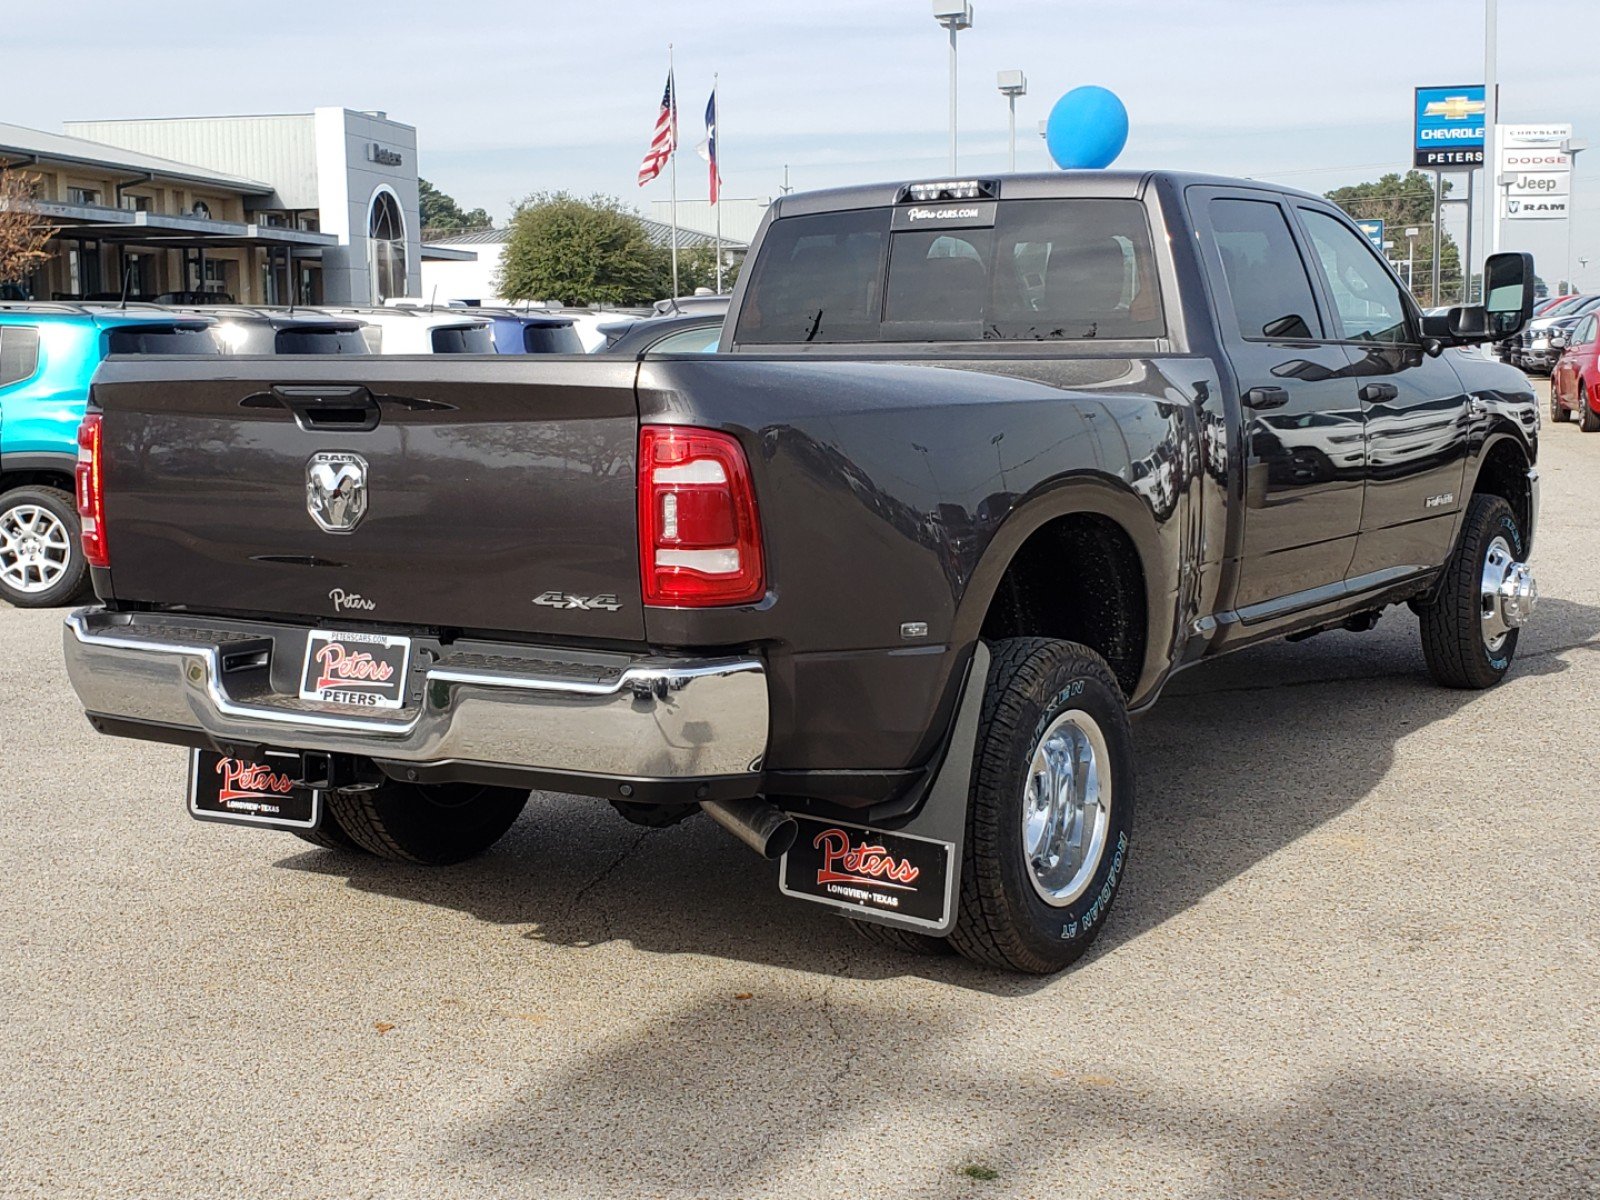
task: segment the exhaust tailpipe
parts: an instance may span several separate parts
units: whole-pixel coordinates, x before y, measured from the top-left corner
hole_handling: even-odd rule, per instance
[[[798,826],[795,820],[767,801],[757,798],[725,801],[721,800],[701,800],[701,806],[712,819],[765,859],[775,859],[784,854],[794,842],[798,832]]]

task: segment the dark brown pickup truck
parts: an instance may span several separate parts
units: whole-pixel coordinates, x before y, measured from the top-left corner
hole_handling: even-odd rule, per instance
[[[1536,596],[1527,564],[1537,514],[1536,407],[1527,379],[1476,350],[1527,321],[1534,277],[1526,255],[1490,258],[1486,304],[1427,319],[1356,226],[1320,198],[1251,182],[1164,173],[1069,173],[856,188],[780,199],[765,221],[714,355],[109,361],[95,384],[78,485],[99,604],[67,619],[67,667],[96,729],[191,748],[190,810],[201,819],[275,825],[327,847],[443,864],[484,849],[514,821],[533,787],[605,797],[630,819],[656,825],[704,810],[781,865],[783,891],[840,910],[878,941],[1040,973],[1079,956],[1101,927],[1129,863],[1135,780],[1128,712],[1152,704],[1171,675],[1201,659],[1274,637],[1370,627],[1388,605],[1414,606],[1430,671],[1446,686],[1487,687],[1505,675]]]

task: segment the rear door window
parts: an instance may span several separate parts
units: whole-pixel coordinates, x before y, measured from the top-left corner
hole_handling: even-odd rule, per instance
[[[969,228],[891,229],[894,208],[781,219],[771,226],[739,318],[737,340],[746,343],[1089,340],[1161,337],[1166,332],[1144,206],[1130,199],[1011,200],[995,204],[992,223]]]
[[[219,350],[207,326],[134,326],[113,328],[107,334],[107,354],[168,355],[218,355]]]
[[[572,324],[557,325],[528,324],[523,327],[523,341],[525,351],[530,354],[583,354],[582,342]]]
[[[1325,336],[1316,305],[1311,278],[1297,248],[1285,212],[1272,201],[1225,198],[1211,199],[1208,210],[1213,236],[1216,241],[1238,334],[1248,340],[1310,340]]]
[[[6,387],[31,378],[38,369],[39,334],[36,328],[28,326],[0,326],[0,387]]]
[[[431,345],[434,353],[454,353],[491,354],[495,353],[491,331],[487,325],[475,325],[467,327],[444,327],[434,329],[431,333]]]
[[[275,353],[282,355],[313,355],[368,354],[368,346],[360,330],[314,329],[284,329],[277,331],[274,341]]]

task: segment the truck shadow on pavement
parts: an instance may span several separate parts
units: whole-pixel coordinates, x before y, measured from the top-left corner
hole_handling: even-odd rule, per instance
[[[1205,1199],[1340,1197],[1565,1198],[1594,1195],[1592,1165],[1600,1151],[1600,1108],[1577,1088],[1565,1093],[1535,1080],[1394,1061],[1385,1050],[1279,1079],[1268,1044],[1234,1046],[1225,1054],[1234,1069],[1212,1079],[1203,1052],[1148,1069],[1106,1067],[1106,1048],[1085,1044],[1068,1025],[1023,1054],[1002,1053],[978,1013],[944,1012],[933,1022],[871,998],[772,994],[745,998],[699,996],[585,1053],[580,1064],[538,1071],[497,1111],[456,1128],[434,1151],[449,1170],[523,1185],[530,1195],[747,1195],[781,1184],[792,1195],[901,1194],[921,1197],[1058,1194],[1070,1178],[1072,1195],[1171,1194]],[[994,1192],[976,1190],[960,1169],[974,1163],[995,1172]],[[916,1046],[896,1069],[882,1070],[884,1046]],[[1088,1181],[1127,1183],[1129,1191],[1098,1189]],[[553,1150],[591,1144],[596,1152],[574,1155]]]
[[[1238,875],[1357,804],[1387,776],[1399,740],[1472,705],[1495,705],[1495,693],[1451,691],[1432,685],[1423,666],[1414,618],[1402,611],[1369,634],[1326,634],[1300,645],[1265,645],[1198,668],[1174,681],[1160,703],[1134,726],[1141,780],[1131,870],[1108,925],[1086,961],[1104,956],[1185,911]],[[352,887],[421,904],[453,908],[551,945],[583,948],[620,939],[647,953],[704,955],[801,971],[866,979],[910,976],[998,995],[1024,996],[1051,981],[1006,975],[953,958],[918,958],[868,945],[832,912],[778,894],[775,865],[760,860],[700,816],[668,830],[646,830],[628,824],[602,801],[536,793],[515,828],[485,856],[459,867],[427,870],[340,852],[308,851],[281,859],[278,866],[342,877]],[[1548,598],[1507,682],[1569,669],[1568,658],[1600,652],[1600,608]]]
[[[1237,1074],[1208,1086],[1183,1087],[1169,1070],[1088,1066],[1097,1050],[1064,1028],[1054,1044],[1006,1054],[977,1014],[940,1013],[930,1022],[862,996],[825,999],[756,995],[745,1002],[708,996],[654,1015],[572,1064],[538,1071],[502,1107],[455,1130],[436,1150],[453,1171],[521,1184],[533,1195],[748,1195],[781,1181],[790,1194],[847,1197],[894,1180],[893,1194],[927,1197],[1057,1194],[1068,1177],[1126,1184],[1097,1190],[1099,1195],[1170,1194],[1212,1200],[1246,1197],[1449,1197],[1460,1200],[1594,1196],[1592,1167],[1600,1154],[1600,1109],[1591,1098],[1519,1075],[1469,1074],[1373,1048],[1370,1057],[1285,1075],[1270,1038],[1229,1049]],[[961,1176],[968,1164],[995,1171],[992,1193]],[[585,1146],[604,1130],[604,1154],[563,1154],[559,1147]],[[1189,1069],[1206,1065],[1197,1051],[1177,1055]]]

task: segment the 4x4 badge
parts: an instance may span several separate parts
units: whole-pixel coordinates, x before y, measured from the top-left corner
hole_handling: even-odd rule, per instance
[[[589,596],[583,596],[553,590],[545,592],[534,598],[533,603],[538,605],[562,609],[593,611],[617,611],[622,607],[615,594],[605,593]]]

